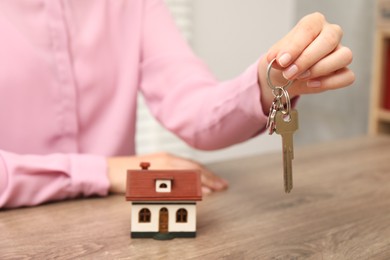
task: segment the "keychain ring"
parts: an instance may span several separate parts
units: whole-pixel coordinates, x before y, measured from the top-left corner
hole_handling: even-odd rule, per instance
[[[287,90],[286,90],[281,87],[276,87],[275,90],[272,90],[273,94],[274,94],[275,98],[274,102],[277,102],[279,108],[278,110],[282,112],[283,115],[289,115],[291,110],[291,101]],[[282,103],[282,99],[283,95],[285,97],[286,103],[284,104]],[[277,91],[279,91],[279,93],[274,93]]]
[[[285,85],[281,86],[276,86],[272,83],[270,75],[271,69],[273,64],[276,60],[276,58],[275,58],[268,64],[267,71],[267,82],[269,86],[272,90],[274,90],[278,88],[283,88],[281,89],[287,90],[287,89],[293,82],[293,80],[288,80]]]
[[[280,99],[282,96],[283,98],[284,92],[287,92],[282,88],[284,87],[277,86],[276,85],[274,89],[272,89],[272,92],[275,98]]]
[[[285,96],[286,102],[286,108],[280,112],[283,112],[281,113],[288,116],[290,115],[291,107],[291,102],[288,92],[284,89],[282,88],[283,95]]]

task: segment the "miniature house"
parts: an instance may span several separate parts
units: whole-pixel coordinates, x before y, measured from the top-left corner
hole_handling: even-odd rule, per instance
[[[138,238],[170,239],[176,237],[196,237],[196,203],[202,199],[201,189],[200,172],[196,170],[149,170],[150,163],[141,163],[141,170],[127,170],[126,200],[132,202],[131,219],[131,238]]]

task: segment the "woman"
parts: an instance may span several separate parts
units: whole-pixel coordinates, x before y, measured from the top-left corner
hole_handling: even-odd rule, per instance
[[[273,96],[265,80],[266,67],[273,58],[277,60],[272,78],[276,82],[285,82],[285,79],[296,80],[289,90],[291,98],[308,93],[316,93],[349,85],[354,81],[354,73],[346,67],[352,62],[352,52],[341,44],[342,31],[339,26],[328,23],[321,14],[315,13],[305,17],[264,55],[239,76],[229,81],[217,82],[204,64],[196,57],[180,35],[162,0],[106,1],[54,0],[1,1],[0,33],[3,37],[0,52],[2,67],[0,74],[0,118],[2,125],[0,132],[0,207],[15,207],[35,205],[48,201],[94,195],[104,196],[111,192],[123,192],[126,169],[137,168],[140,161],[151,161],[154,168],[202,168],[204,192],[227,188],[227,183],[192,161],[165,154],[136,156],[134,146],[136,98],[137,92],[141,91],[154,116],[166,127],[194,147],[209,150],[221,148],[249,139],[264,130]]]

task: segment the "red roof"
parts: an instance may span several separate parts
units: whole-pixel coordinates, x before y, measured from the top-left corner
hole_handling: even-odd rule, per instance
[[[127,170],[126,200],[131,201],[199,201],[202,199],[200,175],[200,171],[194,170],[148,170]],[[171,180],[171,192],[156,192],[156,180]]]

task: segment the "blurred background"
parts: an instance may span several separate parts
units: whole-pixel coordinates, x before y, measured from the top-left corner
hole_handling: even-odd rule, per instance
[[[374,1],[368,0],[298,0],[244,0],[165,0],[179,27],[197,55],[203,59],[218,79],[223,80],[233,78],[241,73],[254,62],[282,37],[305,15],[317,11],[324,13],[329,22],[339,24],[344,30],[343,44],[349,47],[354,52],[354,60],[350,68],[356,73],[356,81],[352,87],[319,94],[302,96],[297,107],[299,112],[300,128],[294,137],[294,146],[358,136],[367,134],[368,122],[373,36],[374,38]],[[204,163],[280,150],[281,146],[281,137],[275,134],[271,136],[266,133],[247,142],[214,152],[205,152],[194,150],[165,130],[153,119],[140,96],[137,129],[137,152],[141,154],[165,151],[181,156],[195,159]]]

